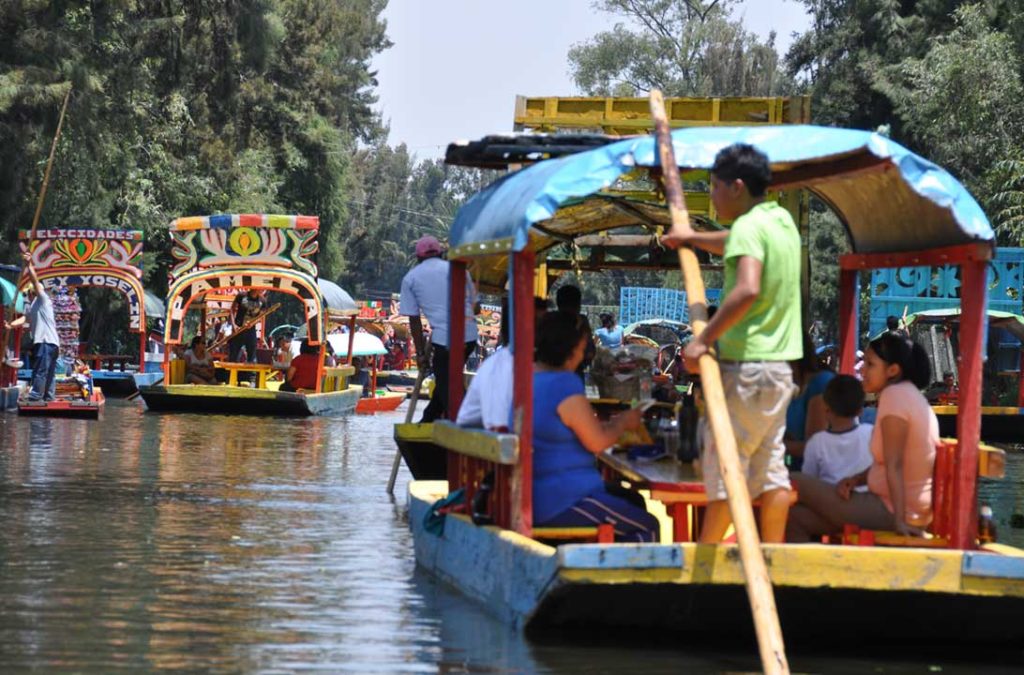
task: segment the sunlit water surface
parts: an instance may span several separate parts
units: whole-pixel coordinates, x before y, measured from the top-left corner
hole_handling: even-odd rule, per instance
[[[735,652],[698,654],[673,647],[601,642],[592,645],[532,644],[475,605],[416,571],[402,497],[392,501],[384,490],[393,457],[392,424],[405,414],[305,419],[146,414],[140,404],[111,401],[99,421],[29,419],[0,415],[0,669],[76,672],[146,671],[287,672],[302,670],[374,672],[516,673],[520,672],[663,673],[756,670],[758,661],[745,644]],[[795,655],[793,669],[822,672],[977,672],[971,658],[904,661],[895,656],[858,659]],[[1024,544],[1023,531],[1010,529],[1010,515],[1024,512],[1024,455],[1011,455],[1008,481],[982,485],[983,495],[996,509],[1002,539]],[[403,468],[396,494],[404,496],[407,477]]]

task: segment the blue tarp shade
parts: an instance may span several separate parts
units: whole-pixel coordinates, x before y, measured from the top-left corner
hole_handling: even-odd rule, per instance
[[[20,314],[24,312],[24,296],[16,290],[14,283],[8,281],[0,277],[0,303],[5,309],[10,307],[14,303],[16,312]]]
[[[328,280],[322,279],[318,279],[317,283],[319,287],[324,301],[324,305],[329,314],[337,315],[342,314],[352,315],[357,314],[359,310],[358,306],[351,296],[338,285]]]
[[[855,253],[913,251],[974,242],[992,242],[995,235],[977,202],[949,173],[885,137],[869,132],[800,125],[777,126],[690,128],[672,132],[675,154],[681,168],[708,169],[721,149],[737,142],[755,145],[770,158],[774,185],[807,188],[828,203],[847,226]],[[608,216],[617,210],[609,195],[598,194],[634,168],[658,166],[654,138],[648,136],[628,139],[593,150],[540,162],[502,178],[471,198],[459,211],[449,233],[452,248],[511,238],[514,250],[541,250],[557,242],[559,235],[575,235],[625,224],[611,221],[587,228],[586,224],[574,219],[559,220],[559,208],[586,199],[609,202]],[[596,223],[595,214],[591,210],[587,219]],[[668,223],[667,213],[655,220]]]

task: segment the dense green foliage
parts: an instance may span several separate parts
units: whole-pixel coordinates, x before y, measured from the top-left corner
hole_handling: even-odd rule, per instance
[[[595,8],[627,20],[569,51],[570,68],[577,86],[587,95],[643,95],[652,88],[659,88],[668,96],[778,95],[791,88],[791,82],[780,67],[780,59],[774,46],[774,35],[764,43],[729,16],[734,3],[730,0],[600,0],[594,3]]]
[[[29,227],[63,92],[74,89],[41,226],[138,227],[146,231],[147,286],[162,294],[169,260],[165,224],[177,215],[223,212],[313,213],[321,217],[319,269],[359,297],[394,292],[411,261],[411,242],[426,231],[443,237],[458,206],[494,175],[449,167],[436,160],[418,162],[403,145],[389,146],[377,112],[371,58],[390,45],[381,15],[387,0],[160,0],[63,1],[11,0],[0,5],[0,217],[0,261],[15,261],[15,230]],[[594,8],[615,17],[618,24],[569,50],[571,76],[584,94],[642,95],[655,86],[672,95],[768,95],[810,93],[815,123],[886,130],[898,141],[943,165],[966,184],[994,220],[1002,244],[1019,245],[1024,234],[1024,128],[1016,108],[1024,94],[1024,17],[1016,0],[805,0],[813,27],[798,37],[783,60],[770,37],[762,41],[735,18],[739,0],[595,0]],[[835,256],[848,247],[842,225],[817,205],[811,213],[811,319],[824,319],[826,335],[835,329]],[[656,283],[677,287],[678,277],[621,272],[583,283],[588,303],[615,303],[621,284]],[[83,298],[91,318],[86,330],[107,331],[125,315],[120,299],[99,291]]]

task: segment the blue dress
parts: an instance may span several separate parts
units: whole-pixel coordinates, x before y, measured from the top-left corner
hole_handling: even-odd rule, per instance
[[[572,430],[562,422],[556,409],[567,397],[585,394],[583,382],[575,373],[563,371],[534,372],[533,464],[533,514],[535,523],[542,523],[561,513],[591,493],[602,490],[603,482],[595,464],[595,456],[584,448]]]

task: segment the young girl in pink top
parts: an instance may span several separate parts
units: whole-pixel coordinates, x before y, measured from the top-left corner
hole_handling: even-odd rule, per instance
[[[872,464],[867,470],[844,479],[834,486],[811,477],[794,474],[791,478],[799,494],[799,503],[791,509],[787,529],[787,541],[806,542],[842,529],[843,524],[854,524],[867,529],[892,530],[902,534],[919,535],[931,521],[932,481],[936,447],[939,438],[937,419],[921,390],[930,383],[930,368],[927,354],[921,346],[898,334],[887,333],[871,343],[865,355],[863,383],[866,392],[878,394],[878,409],[871,441]],[[868,492],[855,492],[854,487],[867,484]]]

